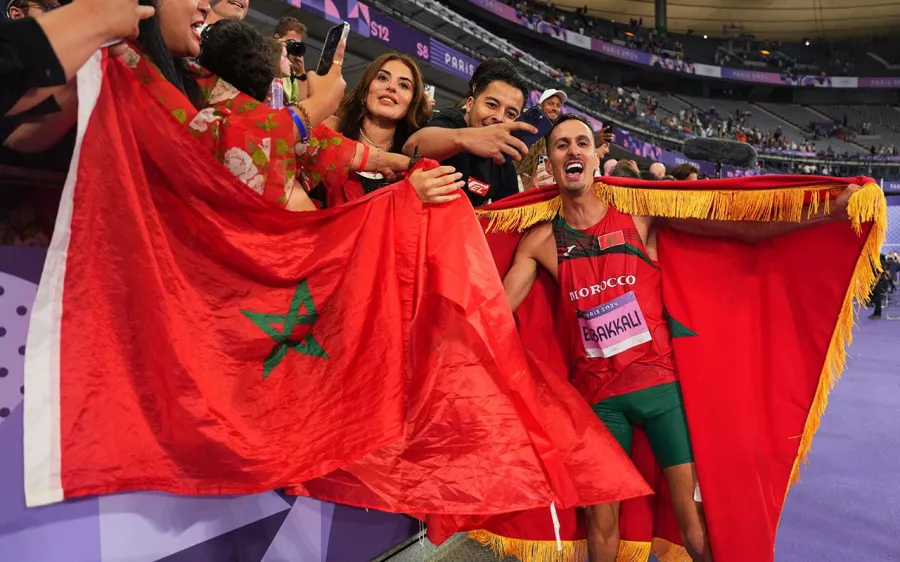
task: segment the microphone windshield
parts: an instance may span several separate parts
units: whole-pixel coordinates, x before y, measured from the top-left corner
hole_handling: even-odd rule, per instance
[[[686,140],[683,144],[683,154],[693,160],[698,160],[729,165],[741,168],[751,168],[756,164],[757,158],[756,150],[749,144],[732,140],[705,138],[694,138]]]

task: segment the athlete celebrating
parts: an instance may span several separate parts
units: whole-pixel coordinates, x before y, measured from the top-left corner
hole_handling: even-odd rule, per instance
[[[545,139],[553,175],[560,190],[563,212],[552,221],[536,225],[523,235],[503,284],[514,311],[526,297],[535,282],[539,265],[549,271],[558,282],[572,342],[570,379],[625,450],[630,453],[633,424],[643,426],[652,449],[668,481],[684,546],[695,561],[712,561],[704,517],[695,497],[697,485],[690,439],[662,301],[660,270],[657,261],[656,230],[663,225],[699,235],[728,236],[753,241],[786,233],[831,220],[846,219],[847,200],[860,186],[850,185],[838,197],[831,212],[816,209],[804,213],[806,219],[798,223],[767,223],[655,218],[624,214],[595,195],[593,173],[598,168],[593,129],[585,119],[572,114],[561,116]],[[618,503],[587,507],[588,550],[591,562],[615,562],[619,544]]]

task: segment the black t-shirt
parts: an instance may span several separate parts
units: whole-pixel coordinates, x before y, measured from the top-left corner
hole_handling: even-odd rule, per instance
[[[462,180],[466,182],[464,190],[473,206],[485,205],[488,201],[497,201],[519,192],[515,167],[508,156],[503,165],[496,165],[491,159],[478,157],[466,152],[461,152],[441,162],[445,165],[453,166],[459,172],[463,174]],[[460,109],[452,108],[441,111],[431,119],[426,126],[453,129],[459,129],[466,128],[465,114]]]
[[[20,20],[10,21],[0,21],[0,77],[0,118],[17,103],[28,90],[34,88],[62,85],[66,83],[65,73],[53,49],[42,28],[31,17]],[[31,110],[26,117],[31,117],[59,111],[59,107],[54,100],[47,100]],[[8,122],[2,140],[12,130]],[[20,115],[18,119],[24,118]]]

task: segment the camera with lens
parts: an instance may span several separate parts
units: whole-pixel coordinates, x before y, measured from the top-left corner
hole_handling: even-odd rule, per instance
[[[306,50],[306,46],[302,41],[290,40],[286,40],[285,45],[287,55],[297,57],[304,57]]]

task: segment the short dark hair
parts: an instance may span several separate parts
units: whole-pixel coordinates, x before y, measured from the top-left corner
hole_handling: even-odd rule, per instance
[[[287,16],[280,19],[274,31],[274,36],[279,37],[285,36],[288,32],[293,31],[305,38],[307,34],[307,27],[296,18]]]
[[[514,64],[505,58],[497,57],[493,57],[485,60],[477,66],[468,84],[468,94],[473,95],[477,85],[481,82],[487,73],[500,69],[510,70],[514,72],[516,71]],[[466,99],[464,99],[455,106],[459,109],[463,109],[466,105]]]
[[[273,65],[273,54],[264,37],[249,24],[242,21],[232,20],[220,20],[209,26],[204,31],[198,63],[202,66],[226,81],[242,92],[261,102],[265,100],[275,76],[275,69]]]
[[[568,113],[560,116],[553,124],[548,132],[544,137],[549,149],[551,135],[556,128],[561,124],[565,122],[575,120],[580,122],[587,126],[591,133],[591,136],[594,141],[596,146],[595,132],[592,125],[588,119],[581,115],[573,113]]]
[[[469,82],[469,93],[472,94],[475,90],[479,83],[483,82],[485,75],[492,72],[501,71],[506,71],[517,72],[515,66],[507,59],[499,57],[493,57],[485,60],[477,66]]]
[[[699,174],[699,169],[695,166],[689,163],[684,163],[674,168],[671,172],[671,174],[675,179],[680,181],[687,180],[691,174]]]
[[[492,82],[503,82],[521,91],[523,98],[522,108],[528,99],[528,84],[514,67],[508,68],[501,65],[484,72],[479,79],[474,85],[471,95],[474,98],[478,98],[489,86]]]
[[[652,173],[648,170],[645,170],[640,172],[640,179],[648,181],[658,181],[658,178]]]
[[[636,179],[641,179],[640,174],[632,167],[628,161],[620,161],[609,174],[612,177],[622,177]]]

